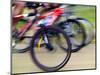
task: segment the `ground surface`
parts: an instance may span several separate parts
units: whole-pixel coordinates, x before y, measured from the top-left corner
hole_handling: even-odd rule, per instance
[[[89,45],[80,50],[79,52],[75,53],[72,54],[70,59],[68,63],[61,69],[59,70],[69,70],[84,69],[91,69],[95,68],[95,44],[89,44]],[[12,73],[22,73],[37,72],[44,72],[33,63],[35,62],[32,62],[29,52],[25,52],[27,53],[13,53],[12,56]],[[56,56],[60,54],[62,53],[58,53],[57,55],[56,53]],[[50,63],[53,61],[48,61],[48,63]],[[56,60],[54,59],[52,58],[52,60]],[[43,53],[42,54],[43,56]]]

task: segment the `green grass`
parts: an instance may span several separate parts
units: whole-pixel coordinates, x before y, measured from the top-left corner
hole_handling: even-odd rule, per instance
[[[83,18],[87,19],[87,20],[91,22],[89,23],[92,23],[95,31],[96,27],[96,8],[93,6],[76,6],[74,12],[75,10],[75,15],[76,15]],[[94,45],[95,41],[95,37],[94,40],[90,43],[93,43]]]
[[[75,11],[75,15],[79,16],[80,17],[84,18],[88,20],[93,24],[95,30],[95,26],[96,22],[95,24],[96,17],[96,13],[95,8],[94,6],[76,6],[74,10]]]
[[[17,24],[17,28],[20,29],[25,23],[25,21],[23,20],[19,21]]]

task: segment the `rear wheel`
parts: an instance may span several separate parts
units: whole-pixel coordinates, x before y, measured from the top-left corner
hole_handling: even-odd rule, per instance
[[[83,18],[77,18],[76,20],[82,25],[85,31],[86,38],[85,41],[85,45],[89,44],[90,42],[91,44],[92,39],[93,41],[94,35],[94,29],[92,28],[94,28],[92,24],[87,20]]]
[[[66,33],[70,39],[72,46],[71,52],[76,52],[80,50],[84,45],[85,39],[86,38],[84,29],[82,25],[75,19],[68,19],[68,20],[63,22],[59,24],[59,27],[63,29]],[[61,26],[63,27],[60,27]]]
[[[47,28],[43,28],[38,31],[34,36],[31,43],[31,49],[30,47],[31,51],[31,55],[32,59],[38,67],[45,71],[51,72],[52,71],[56,71],[63,67],[68,61],[71,55],[71,51],[70,48],[71,50],[71,45],[70,41],[68,37],[61,29],[53,27],[45,27]],[[45,42],[44,38],[46,34],[48,41],[50,42],[46,43],[48,42]],[[45,34],[44,33],[45,31]]]
[[[19,35],[17,30],[16,30],[12,32],[12,48],[13,52],[23,53],[24,52],[28,51],[30,47],[29,45],[32,38],[33,37],[29,36],[31,37],[25,36],[21,38],[18,38]]]
[[[21,39],[12,38],[12,50],[13,48],[14,52],[23,53],[29,50],[30,46],[29,43],[30,45],[31,38],[24,38],[20,40]]]

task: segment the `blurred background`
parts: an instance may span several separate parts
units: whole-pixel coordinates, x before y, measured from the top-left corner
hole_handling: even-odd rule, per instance
[[[73,54],[72,55],[70,60],[68,64],[61,69],[61,71],[64,70],[62,71],[67,70],[73,70],[88,69],[94,69],[95,67],[95,37],[94,39],[91,44],[90,44],[87,46],[83,48],[82,49],[80,52]],[[44,72],[36,66],[32,61],[30,58],[29,52],[23,53],[19,54],[21,53],[15,53],[13,49],[12,60],[12,73],[21,73],[36,72]],[[96,8],[95,6],[81,5],[71,5],[69,8],[69,10],[73,12],[74,15],[79,17],[87,19],[91,23],[93,24],[94,31],[95,33],[96,27]],[[17,27],[18,28],[19,28],[26,22],[22,21],[19,21]],[[29,9],[25,8],[25,11],[22,13],[26,13],[30,11]]]

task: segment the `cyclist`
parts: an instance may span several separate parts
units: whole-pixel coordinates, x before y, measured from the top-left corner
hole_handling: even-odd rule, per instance
[[[21,18],[22,20],[23,15],[22,17],[21,15],[23,12],[26,6],[27,7],[30,9],[30,6],[28,2],[23,2],[19,1],[21,2],[17,1],[13,1],[12,7],[13,5],[12,14],[13,19],[12,17],[13,21],[13,26],[12,30],[15,30],[16,26],[16,25]],[[33,9],[31,9],[31,13],[35,13],[35,10]],[[27,4],[28,4],[28,5],[27,6]],[[34,7],[35,7],[35,6],[34,5]],[[17,16],[17,17],[16,18],[16,16]]]
[[[37,13],[38,12],[39,14],[43,12],[45,12],[49,10],[53,9],[59,6],[61,4],[48,3],[39,3],[35,2],[37,3],[33,2],[21,2],[13,1],[13,5],[14,7],[12,11],[12,16],[16,16],[21,14],[26,6],[28,9],[31,9],[31,13]],[[18,18],[14,17],[13,18],[13,25],[17,25],[16,24],[20,19],[21,18],[23,17],[16,17]],[[41,8],[41,10],[38,9]],[[36,9],[37,11],[37,12],[35,11]]]
[[[23,10],[25,3],[26,2],[18,2],[14,0],[13,0],[12,4],[12,32],[16,32],[16,24],[18,23],[19,19],[20,18],[14,18],[13,16],[15,16],[21,14]]]
[[[38,12],[39,15],[47,11],[49,11],[60,6],[62,4],[48,3],[43,3],[35,2],[37,3],[33,2],[20,2],[14,1],[13,4],[14,8],[12,12],[13,20],[13,29],[11,30],[15,30],[16,29],[16,25],[21,18],[22,20],[22,16],[14,17],[15,16],[22,14],[22,12],[23,12],[25,7],[27,7],[30,11],[31,9],[31,13],[37,14]],[[33,17],[28,17],[28,20],[29,22],[32,21]],[[41,11],[40,9],[41,7]],[[30,13],[30,15],[31,15],[31,14]]]

